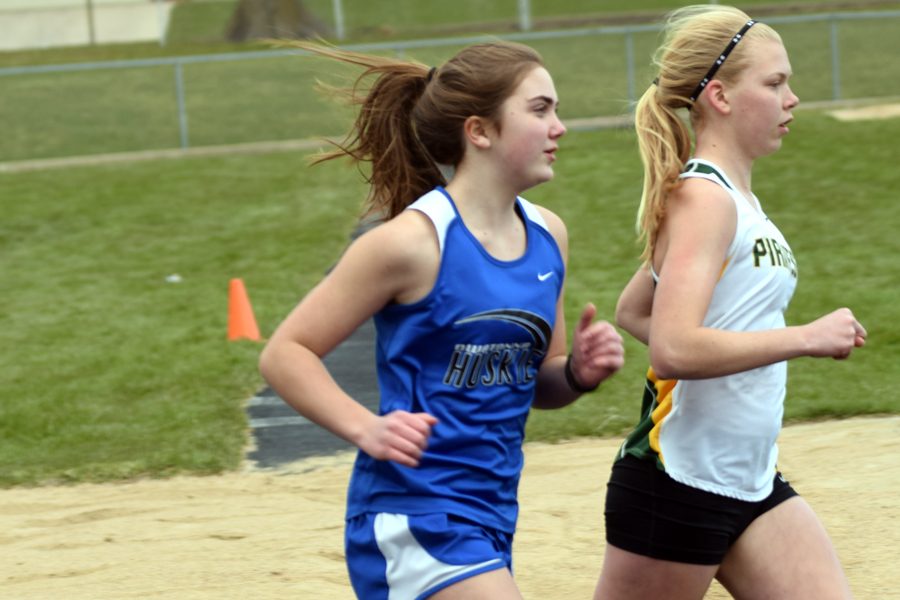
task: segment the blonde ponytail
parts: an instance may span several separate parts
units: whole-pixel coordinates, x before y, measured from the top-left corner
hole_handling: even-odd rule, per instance
[[[694,126],[703,116],[692,98],[701,82],[737,32],[741,31],[750,19],[743,11],[730,6],[706,4],[687,6],[670,13],[666,19],[664,40],[653,59],[659,76],[638,101],[635,111],[635,124],[644,171],[643,191],[637,219],[638,236],[644,244],[642,257],[646,262],[652,259],[660,225],[665,217],[666,199],[673,188],[679,184],[679,176],[692,152],[692,138],[689,123]],[[715,78],[727,83],[734,82],[749,64],[751,44],[744,42],[737,45],[715,73]],[[781,40],[776,31],[763,24],[757,24],[745,33],[744,38]]]
[[[637,227],[640,239],[644,245],[641,257],[647,262],[652,258],[659,227],[665,215],[665,198],[676,184],[691,151],[691,136],[686,124],[673,108],[661,101],[658,85],[653,84],[640,99],[635,110],[635,124],[644,173],[642,195],[637,218]]]

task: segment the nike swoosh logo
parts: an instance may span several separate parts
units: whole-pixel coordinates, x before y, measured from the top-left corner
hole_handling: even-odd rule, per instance
[[[538,273],[537,277],[539,281],[545,281],[550,278],[553,274],[553,273],[554,272],[551,271],[544,273]]]

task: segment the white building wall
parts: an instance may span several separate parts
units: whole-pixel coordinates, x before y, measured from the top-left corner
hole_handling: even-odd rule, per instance
[[[0,0],[0,51],[68,46],[87,45],[91,43],[91,25],[88,18],[92,15],[94,40],[97,44],[148,41],[164,42],[170,13],[175,2],[160,0],[92,0],[92,10],[88,10],[86,0]]]

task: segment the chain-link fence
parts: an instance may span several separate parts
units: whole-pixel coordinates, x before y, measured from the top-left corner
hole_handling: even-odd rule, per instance
[[[268,51],[109,62],[2,68],[0,74],[3,97],[0,113],[4,136],[0,136],[0,161],[309,138],[338,135],[349,125],[349,113],[313,90],[316,78],[339,84],[350,74],[332,62],[313,60],[288,50]],[[796,73],[791,84],[803,101],[832,100],[900,96],[900,11],[887,11],[770,17],[765,19],[782,33]],[[496,36],[525,42],[541,52],[560,92],[563,119],[629,114],[633,102],[652,80],[650,57],[659,40],[657,25],[627,25],[516,33]],[[353,49],[407,56],[429,64],[440,64],[460,47],[486,38],[472,36],[353,45]]]

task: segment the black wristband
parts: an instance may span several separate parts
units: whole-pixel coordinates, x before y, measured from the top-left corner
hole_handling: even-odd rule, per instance
[[[599,385],[599,383],[590,387],[583,386],[578,382],[573,373],[571,363],[573,358],[571,352],[567,357],[564,369],[565,376],[567,383],[572,390],[579,393],[586,393],[595,390]]]

